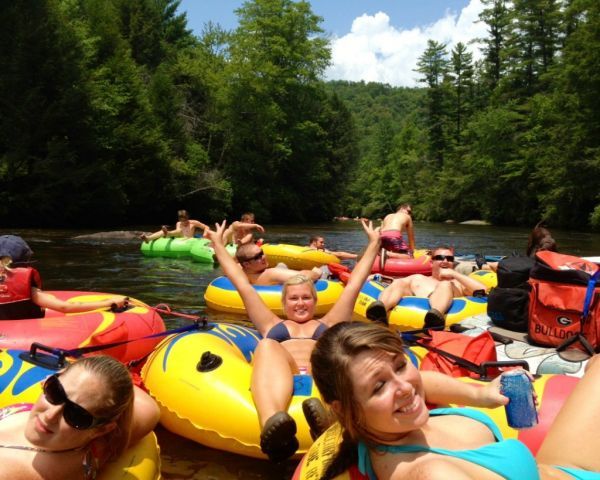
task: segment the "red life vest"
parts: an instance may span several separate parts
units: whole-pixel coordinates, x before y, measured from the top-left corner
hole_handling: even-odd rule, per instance
[[[4,273],[0,273],[0,320],[13,320],[31,318],[40,318],[44,316],[43,310],[31,300],[31,291],[32,287],[41,288],[41,279],[37,270],[30,267],[25,268],[20,268],[4,269]]]

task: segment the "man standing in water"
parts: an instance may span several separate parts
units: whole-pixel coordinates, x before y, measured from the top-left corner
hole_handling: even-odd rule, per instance
[[[412,217],[412,207],[407,202],[399,206],[396,212],[386,215],[381,225],[381,232],[382,260],[386,250],[398,254],[406,255],[406,257],[411,257],[415,249],[414,231]],[[402,235],[405,230],[408,238],[408,246]],[[400,255],[393,255],[396,257]]]

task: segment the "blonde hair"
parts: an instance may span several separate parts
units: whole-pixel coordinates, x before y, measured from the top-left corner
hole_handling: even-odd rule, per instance
[[[0,257],[0,267],[9,267],[12,262],[12,258],[9,256],[2,256],[4,257]]]
[[[130,439],[132,423],[134,398],[133,383],[128,370],[122,363],[111,357],[104,355],[97,355],[80,359],[66,367],[64,372],[74,369],[80,368],[100,378],[106,385],[101,394],[104,398],[103,406],[92,412],[95,416],[108,419],[116,424],[115,428],[105,434],[101,438],[107,449],[106,461],[114,460],[127,448]]]
[[[288,287],[296,285],[308,284],[310,287],[312,297],[316,302],[317,298],[317,294],[315,286],[313,281],[306,276],[301,274],[292,276],[283,283],[282,294],[282,304],[285,304],[285,300],[287,293]]]

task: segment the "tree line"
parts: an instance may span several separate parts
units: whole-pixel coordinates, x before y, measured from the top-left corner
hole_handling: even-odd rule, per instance
[[[330,61],[329,43],[308,1],[249,0],[236,11],[240,25],[231,32],[209,22],[198,37],[192,34],[176,0],[17,0],[0,4],[0,220],[4,226],[112,226],[139,223],[163,223],[180,207],[206,222],[252,210],[262,223],[323,221],[338,215],[380,216],[405,200],[412,203],[419,218],[430,220],[481,218],[500,224],[532,224],[543,218],[557,226],[581,228],[600,227],[600,204],[596,187],[600,164],[598,151],[599,7],[593,0],[558,2],[551,0],[486,0],[481,19],[489,26],[480,61],[475,61],[462,43],[452,49],[431,40],[418,65],[421,88],[395,88],[388,85],[322,81],[323,74]]]

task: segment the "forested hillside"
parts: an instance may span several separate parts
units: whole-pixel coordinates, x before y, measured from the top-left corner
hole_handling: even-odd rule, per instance
[[[175,208],[187,208],[195,217],[208,222],[253,209],[262,223],[317,221],[340,215],[378,216],[402,201],[411,201],[419,218],[432,220],[482,218],[498,224],[531,225],[544,217],[551,225],[578,228],[600,228],[599,176],[600,172],[600,3],[594,0],[487,0],[481,17],[490,31],[477,62],[461,43],[452,49],[431,40],[415,72],[423,82],[420,88],[395,88],[388,85],[322,81],[323,73],[330,60],[329,44],[308,2],[287,0],[251,0],[238,9],[239,27],[231,33],[209,23],[198,38],[190,32],[176,0],[17,0],[0,3],[0,222],[4,225],[55,226],[113,226],[144,222],[160,224],[173,217]]]

